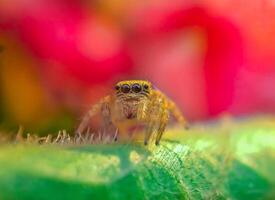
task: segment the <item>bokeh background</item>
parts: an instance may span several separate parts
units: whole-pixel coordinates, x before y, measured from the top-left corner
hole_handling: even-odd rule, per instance
[[[84,112],[92,104],[109,92],[115,82],[125,79],[148,79],[171,98],[177,102],[189,121],[193,122],[212,119],[228,113],[237,116],[275,113],[275,0],[255,0],[251,1],[239,0],[173,0],[104,0],[0,0],[0,129],[10,133],[21,125],[31,132],[41,134],[55,132],[61,129],[73,130]]]

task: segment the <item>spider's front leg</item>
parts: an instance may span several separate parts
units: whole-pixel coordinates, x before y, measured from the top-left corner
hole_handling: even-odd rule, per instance
[[[153,121],[149,121],[149,123],[147,125],[145,133],[144,141],[144,145],[147,145],[150,138],[154,131],[154,129],[155,125]]]
[[[152,95],[151,101],[147,114],[147,126],[145,134],[144,143],[146,146],[151,136],[154,132],[157,132],[155,143],[157,145],[158,145],[168,122],[168,117],[169,119],[167,104],[161,93],[156,93]]]
[[[164,109],[161,109],[159,115],[160,115],[160,119],[159,126],[157,131],[157,135],[155,143],[157,145],[159,145],[159,143],[161,139],[167,125],[169,117],[168,111],[165,107]]]
[[[106,96],[97,103],[98,104],[93,105],[91,109],[86,113],[76,131],[77,134],[83,134],[84,132],[88,127],[92,118],[92,116],[93,118],[96,114],[101,113],[103,118],[103,123],[109,123],[110,108],[111,98],[110,96]]]

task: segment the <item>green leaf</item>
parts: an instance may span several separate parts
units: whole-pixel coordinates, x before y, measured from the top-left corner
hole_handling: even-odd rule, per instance
[[[189,131],[178,129],[170,129],[166,134],[160,146],[149,145],[149,148],[139,143],[74,146],[21,144],[5,145],[0,148],[0,199],[192,199],[196,200],[201,199],[275,199],[275,174],[273,169],[275,165],[275,124],[269,123],[242,122],[237,124],[233,121],[233,124],[216,126],[198,126]]]

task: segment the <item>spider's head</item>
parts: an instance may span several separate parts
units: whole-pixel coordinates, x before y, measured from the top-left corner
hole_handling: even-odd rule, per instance
[[[127,81],[122,81],[118,82],[115,86],[116,94],[117,98],[123,100],[128,101],[135,100],[133,101],[138,101],[146,99],[149,97],[152,91],[152,85],[150,82],[143,80],[125,80]]]

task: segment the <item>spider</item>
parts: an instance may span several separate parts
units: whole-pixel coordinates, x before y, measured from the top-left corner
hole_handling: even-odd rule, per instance
[[[112,125],[117,128],[119,134],[128,134],[131,127],[142,125],[145,129],[144,143],[146,146],[153,133],[157,133],[155,140],[155,144],[158,145],[164,132],[169,119],[170,112],[178,122],[182,124],[187,128],[187,124],[179,109],[174,102],[166,97],[161,91],[154,89],[152,85],[149,81],[141,80],[127,80],[125,81],[120,81],[115,85],[113,93],[103,98],[88,111],[82,120],[76,131],[79,134],[83,133],[87,128],[93,116],[99,113],[102,118],[102,126],[105,127]],[[114,139],[117,140],[117,135]]]

